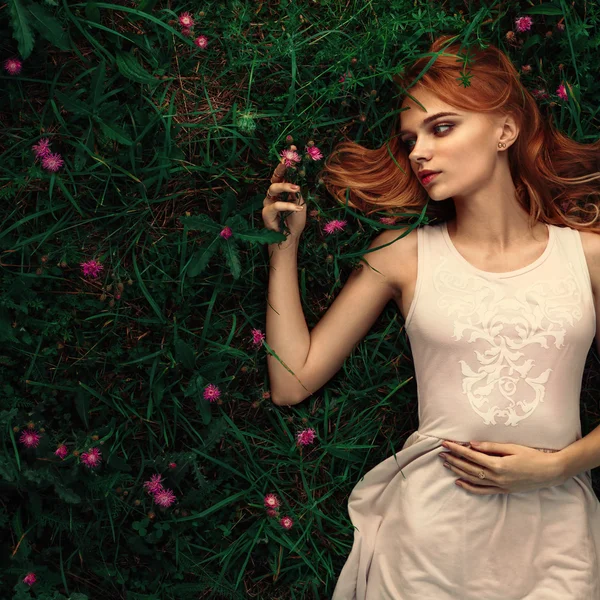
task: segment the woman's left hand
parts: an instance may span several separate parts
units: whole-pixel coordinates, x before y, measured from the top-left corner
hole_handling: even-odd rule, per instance
[[[457,483],[470,492],[480,495],[505,494],[530,491],[562,484],[566,481],[557,454],[544,452],[523,445],[482,442],[475,448],[469,448],[450,442],[445,442],[449,448],[443,451],[447,453],[445,460],[450,464],[450,469],[460,477]],[[485,474],[484,479],[479,478],[478,474],[482,469]],[[500,456],[490,456],[491,452]]]

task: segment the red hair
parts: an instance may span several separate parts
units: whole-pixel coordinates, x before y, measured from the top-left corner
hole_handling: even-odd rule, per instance
[[[426,55],[419,59],[404,73],[393,76],[401,91],[399,107],[411,87],[427,89],[449,105],[469,111],[512,115],[519,128],[519,136],[508,150],[510,170],[515,186],[517,200],[530,216],[530,227],[538,221],[600,233],[600,225],[593,226],[599,219],[600,140],[589,144],[577,142],[557,131],[551,120],[543,117],[533,96],[521,83],[518,72],[507,56],[491,44],[484,49],[473,47],[467,50],[455,41],[457,36],[444,35],[435,40]],[[400,119],[395,118],[389,141],[378,149],[368,149],[352,141],[340,142],[326,161],[319,175],[328,191],[343,204],[351,207],[369,215],[380,210],[412,217],[422,212],[430,198],[412,171],[407,150],[399,139]],[[425,215],[444,221],[455,217],[455,210],[452,198],[439,202],[429,202]],[[465,76],[465,64],[470,75],[468,87],[464,87],[459,83]],[[465,53],[469,54],[469,62],[465,63]]]

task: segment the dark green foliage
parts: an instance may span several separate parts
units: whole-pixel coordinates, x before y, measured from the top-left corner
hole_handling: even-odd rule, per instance
[[[139,600],[328,598],[352,545],[353,533],[346,509],[348,494],[366,471],[394,453],[417,426],[416,389],[407,341],[397,308],[390,304],[341,370],[317,395],[294,408],[277,408],[268,397],[267,347],[252,345],[252,329],[265,330],[268,259],[265,244],[282,241],[285,235],[262,228],[262,199],[288,134],[301,149],[312,138],[326,157],[344,136],[374,148],[384,142],[397,109],[392,74],[412,63],[438,33],[462,33],[467,42],[488,41],[506,49],[517,67],[532,65],[523,84],[552,92],[540,105],[545,115],[582,142],[598,138],[594,119],[600,96],[597,75],[598,3],[517,3],[407,0],[262,2],[217,2],[10,0],[0,13],[0,57],[24,61],[20,75],[0,75],[0,201],[3,215],[0,230],[0,531],[0,597],[75,600],[103,598]],[[382,224],[333,201],[315,179],[320,163],[307,173],[309,218],[299,254],[299,281],[307,323],[314,328]],[[142,484],[158,472],[178,502],[165,509],[156,506]],[[66,163],[55,173],[45,170],[30,148],[45,137]],[[583,433],[595,427],[595,376],[588,370],[584,386]],[[265,494],[276,493],[282,502],[280,514],[295,521],[290,531],[265,514]],[[522,15],[532,15],[534,26],[520,44],[507,44],[505,35]],[[38,448],[26,449],[18,440],[28,423],[43,433]],[[582,103],[561,103],[553,92],[565,77]],[[101,467],[88,470],[79,460],[91,447],[102,450]],[[316,429],[315,444],[299,449],[294,436],[307,426]],[[177,19],[186,10],[195,18],[193,37],[184,36]],[[349,227],[333,236],[323,235],[324,223],[347,218]],[[84,277],[80,264],[94,259],[104,266],[98,278]],[[208,385],[218,386],[222,396],[214,403],[203,397]],[[31,570],[39,580],[31,590],[21,580]],[[53,453],[64,442],[70,452],[63,461]],[[209,45],[202,50],[192,40],[206,34]]]

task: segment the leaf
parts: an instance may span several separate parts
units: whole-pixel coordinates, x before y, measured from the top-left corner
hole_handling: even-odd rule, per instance
[[[70,504],[77,504],[81,503],[81,497],[72,490],[68,488],[61,483],[55,480],[54,484],[54,488],[57,494],[61,499]]]
[[[140,1],[137,7],[138,9],[139,10],[144,12],[149,13],[153,10],[157,0],[140,0]]]
[[[75,401],[77,412],[87,428],[89,427],[88,419],[89,405],[89,396],[86,392],[82,390],[78,390],[76,399]]]
[[[33,17],[31,24],[42,36],[52,44],[62,50],[68,50],[71,48],[67,33],[63,30],[59,21],[48,11],[43,6],[31,3],[28,8]]]
[[[130,53],[117,50],[116,56],[117,68],[121,74],[132,81],[143,84],[153,85],[161,82],[147,72],[141,65],[134,56]]]
[[[58,90],[54,90],[54,94],[56,98],[64,107],[68,111],[76,115],[90,117],[94,117],[95,113],[90,107],[88,103],[83,102]]]
[[[279,243],[287,239],[283,233],[265,229],[250,231],[244,233],[236,231],[235,235],[236,239],[246,241],[255,244],[262,244],[266,243],[270,244]]]
[[[531,14],[535,14],[555,16],[562,16],[563,12],[561,8],[551,4],[544,4],[537,6],[523,10],[522,13],[527,15]]]
[[[105,85],[105,80],[106,64],[103,58],[95,70],[91,82],[91,99],[94,109],[97,109],[99,105],[101,97],[103,93]]]
[[[176,354],[178,362],[183,363],[185,367],[191,369],[195,368],[195,361],[194,352],[193,348],[181,339],[177,339],[174,344],[175,346]]]
[[[99,118],[95,118],[95,120],[100,126],[103,132],[108,138],[113,140],[124,145],[130,146],[134,143],[128,136],[125,131],[114,123],[106,123]]]
[[[187,274],[190,277],[194,277],[201,273],[207,266],[210,259],[217,248],[217,244],[211,243],[208,246],[201,248],[194,253],[190,259]]]
[[[180,217],[180,222],[190,230],[197,230],[214,233],[220,233],[223,227],[204,214],[199,214],[201,215],[185,216]]]
[[[8,0],[9,14],[11,18],[11,25],[13,29],[13,36],[18,42],[18,49],[20,54],[23,59],[27,59],[30,55],[34,46],[34,37],[30,27],[29,19],[31,18],[30,14],[23,5],[20,0]]]
[[[201,397],[198,397],[196,403],[196,407],[204,425],[209,425],[212,419],[212,415],[209,401]]]
[[[236,279],[240,278],[241,272],[241,264],[237,247],[234,242],[229,241],[231,240],[226,240],[222,246],[223,250],[223,254],[225,255],[226,262],[230,269],[232,276]]]
[[[93,0],[88,0],[87,4],[86,2],[85,13],[87,19],[95,23],[100,24],[101,18],[99,9],[96,2]]]
[[[225,222],[231,213],[235,209],[236,203],[236,195],[230,190],[221,195],[222,203],[220,217],[221,222]]]

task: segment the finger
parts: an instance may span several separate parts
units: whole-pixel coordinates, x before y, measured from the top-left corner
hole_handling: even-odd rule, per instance
[[[271,183],[278,183],[283,181],[285,176],[286,170],[287,168],[285,164],[285,159],[281,158],[280,162],[277,166],[271,178]]]
[[[270,198],[277,197],[284,193],[294,193],[300,191],[300,187],[294,184],[287,182],[282,183],[274,183],[268,188],[267,193],[267,199]]]
[[[459,480],[458,486],[473,494],[478,495],[486,495],[501,494],[505,495],[511,493],[507,490],[502,488],[489,486],[483,486],[473,485],[469,483],[462,480]]]
[[[279,212],[284,211],[290,211],[288,210],[297,211],[301,210],[305,207],[296,205],[298,204],[289,202],[277,201],[272,204],[272,207]]]

